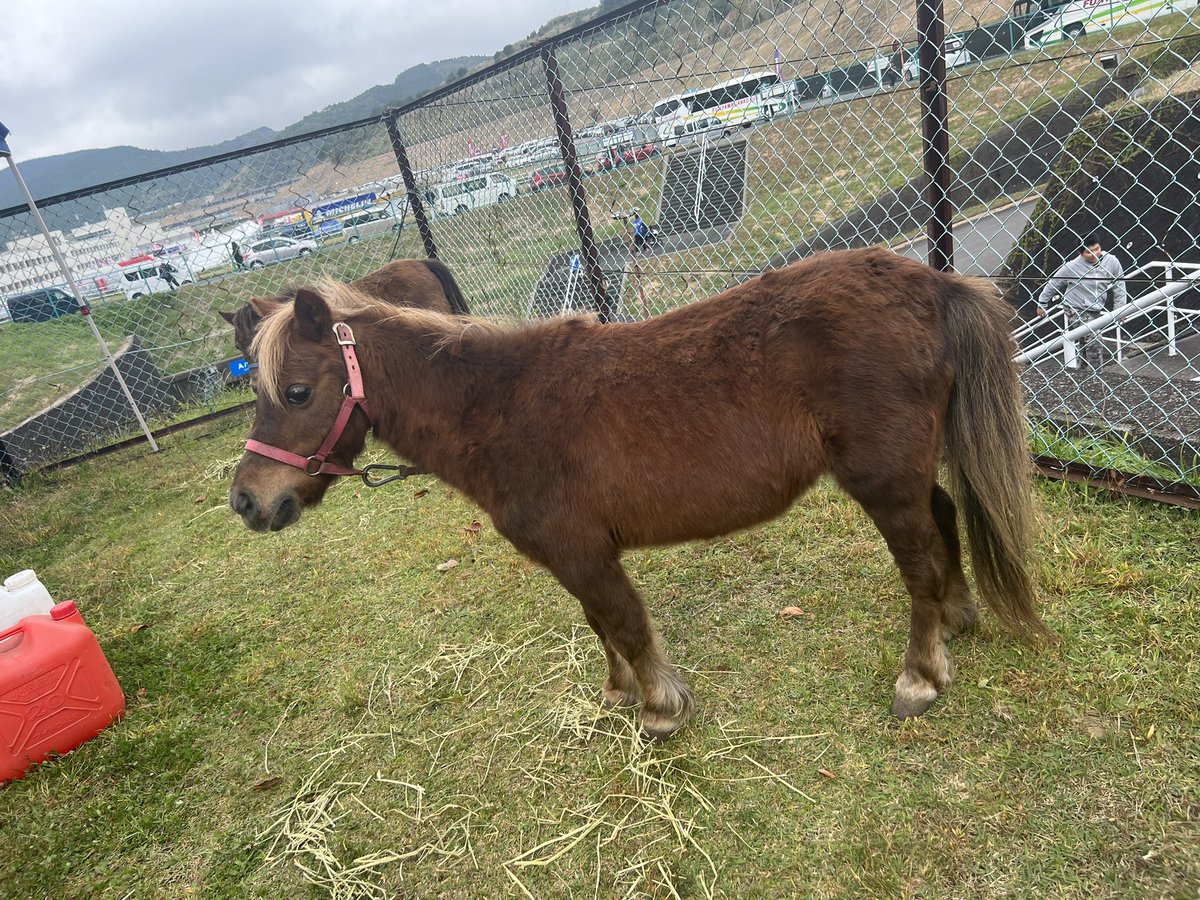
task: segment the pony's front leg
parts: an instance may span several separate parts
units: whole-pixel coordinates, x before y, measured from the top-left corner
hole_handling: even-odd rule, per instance
[[[607,702],[637,703],[639,690],[642,703],[642,730],[651,739],[664,740],[686,723],[694,710],[693,697],[662,652],[644,604],[614,555],[593,561],[576,559],[550,568],[560,581],[582,603],[587,619],[604,644],[609,666],[609,677],[602,695]]]
[[[640,686],[634,670],[620,653],[613,649],[598,619],[588,613],[585,605],[584,611],[589,624],[599,639],[605,651],[609,674],[601,690],[602,701],[607,707],[636,706],[642,701]]]

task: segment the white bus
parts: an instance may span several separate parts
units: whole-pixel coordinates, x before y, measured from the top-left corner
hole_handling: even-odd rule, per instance
[[[1026,46],[1031,48],[1068,39],[1074,40],[1099,31],[1107,31],[1130,23],[1147,21],[1158,16],[1190,10],[1197,6],[1197,0],[1074,0],[1054,10],[1046,21],[1029,32],[1026,37]]]
[[[695,91],[690,91],[686,94],[680,94],[659,100],[652,108],[650,114],[650,120],[651,124],[658,126],[681,119],[689,114],[690,110],[684,99]]]
[[[747,125],[759,120],[768,119],[787,109],[791,83],[783,81],[774,71],[759,71],[731,79],[714,87],[692,92],[682,97],[692,115],[703,114],[717,119],[727,126]]]

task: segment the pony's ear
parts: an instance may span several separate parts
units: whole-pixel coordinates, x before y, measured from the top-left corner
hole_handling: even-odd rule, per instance
[[[302,288],[297,291],[294,303],[294,315],[299,334],[302,338],[316,342],[323,342],[329,339],[333,323],[331,313],[327,303],[321,295],[307,288]]]
[[[278,309],[285,301],[279,297],[256,297],[249,300],[249,305],[259,317],[265,317]]]
[[[222,310],[218,313],[226,322],[232,325],[235,321],[236,316],[234,312],[231,312]]]

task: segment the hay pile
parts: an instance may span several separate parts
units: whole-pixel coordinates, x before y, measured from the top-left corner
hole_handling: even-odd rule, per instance
[[[756,749],[782,742],[817,742],[827,734],[757,737],[717,721],[703,751],[643,743],[634,709],[604,709],[586,672],[602,666],[602,655],[591,631],[579,628],[568,634],[530,627],[508,643],[486,638],[468,645],[443,645],[421,665],[396,678],[388,665],[380,669],[369,692],[362,730],[341,735],[308,755],[311,771],[263,832],[268,864],[290,860],[308,880],[338,898],[393,896],[414,867],[487,869],[498,863],[517,890],[532,898],[529,876],[544,873],[577,892],[590,881],[595,896],[678,895],[677,868],[682,857],[698,859],[686,891],[713,897],[721,871],[704,846],[706,830],[720,815],[706,795],[708,785],[770,780],[812,804],[816,801],[754,756]],[[455,727],[439,731],[424,727],[453,703]],[[513,673],[530,669],[542,673],[536,684]],[[377,766],[382,759],[405,771],[402,778]],[[345,843],[369,844],[369,852],[347,852]],[[506,803],[497,807],[497,782]]]

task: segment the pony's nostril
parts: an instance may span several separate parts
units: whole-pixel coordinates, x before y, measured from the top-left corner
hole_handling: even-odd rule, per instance
[[[246,490],[237,490],[232,493],[230,501],[231,508],[240,515],[245,516],[253,514],[257,505],[253,497]]]

